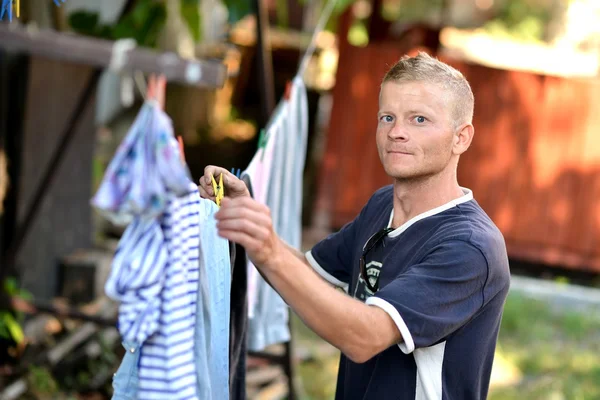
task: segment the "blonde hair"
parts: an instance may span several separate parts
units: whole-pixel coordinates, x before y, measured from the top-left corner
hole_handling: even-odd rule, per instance
[[[448,92],[451,96],[452,117],[454,121],[454,130],[464,123],[472,123],[474,108],[474,96],[468,82],[464,76],[456,69],[423,52],[419,52],[416,56],[412,57],[408,56],[403,56],[397,63],[393,65],[385,75],[383,79],[382,84],[390,81],[399,83],[406,82],[425,82],[438,85]]]

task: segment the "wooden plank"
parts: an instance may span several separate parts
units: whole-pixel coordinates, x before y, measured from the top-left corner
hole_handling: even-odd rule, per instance
[[[17,51],[57,60],[100,67],[109,67],[118,57],[123,62],[119,69],[123,71],[141,71],[147,73],[163,73],[168,80],[201,87],[218,88],[223,87],[227,75],[226,66],[220,62],[203,60],[186,60],[171,52],[161,53],[145,48],[136,48],[118,55],[117,47],[113,41],[88,37],[49,30],[39,30],[14,23],[9,24],[0,24],[0,46],[9,51]]]

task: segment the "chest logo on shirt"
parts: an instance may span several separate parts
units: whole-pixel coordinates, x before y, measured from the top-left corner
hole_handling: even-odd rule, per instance
[[[368,288],[359,272],[358,279],[354,294],[354,297],[362,301],[366,301],[367,298],[371,297],[374,293]],[[372,287],[376,283],[379,278],[382,266],[382,262],[372,261],[366,265],[366,273]]]

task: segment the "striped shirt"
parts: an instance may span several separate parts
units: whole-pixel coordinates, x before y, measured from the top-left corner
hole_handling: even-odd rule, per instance
[[[186,196],[172,200],[162,218],[161,223],[169,256],[164,269],[165,282],[160,297],[160,316],[157,332],[147,340],[141,348],[139,375],[139,399],[197,399],[197,379],[194,356],[194,344],[196,305],[198,290],[199,262],[199,212],[200,200],[196,187],[194,192]]]
[[[119,330],[124,340],[140,344],[140,350],[138,399],[197,399],[198,384],[194,354],[194,341],[198,292],[200,227],[199,222],[200,197],[194,185],[189,195],[169,200],[165,213],[158,219],[136,219],[127,229],[121,240],[114,259],[111,274],[105,288],[108,295],[120,302],[119,315]]]

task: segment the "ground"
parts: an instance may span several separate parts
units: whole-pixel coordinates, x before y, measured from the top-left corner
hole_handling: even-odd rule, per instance
[[[527,298],[515,293],[509,293],[505,309],[494,364],[489,400],[512,400],[517,399],[540,400],[577,400],[600,399],[600,315],[586,315],[580,312],[558,310],[538,300]],[[293,321],[297,351],[301,356],[312,355],[298,365],[297,372],[302,392],[301,400],[333,399],[339,352],[325,343],[304,326],[297,317]]]

